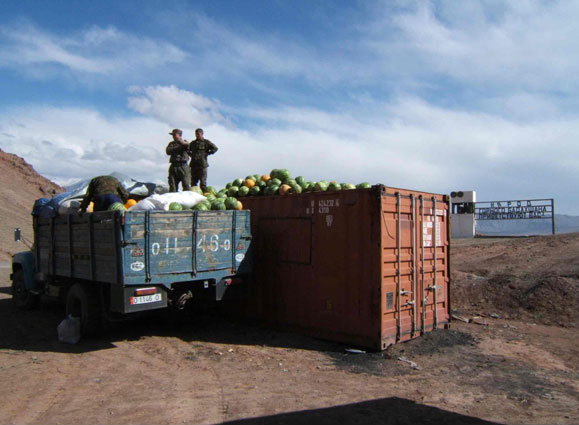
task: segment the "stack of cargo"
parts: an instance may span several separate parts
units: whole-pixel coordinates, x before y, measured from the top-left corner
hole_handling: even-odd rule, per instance
[[[301,178],[292,179],[284,173],[285,182],[277,177],[282,182],[265,193],[276,170],[260,179],[265,189],[253,197],[243,191],[243,208],[251,210],[254,259],[254,278],[244,314],[271,324],[332,340],[381,350],[391,344],[413,338],[431,330],[448,326],[450,318],[449,291],[449,196],[366,184],[355,185],[321,182],[300,184]]]

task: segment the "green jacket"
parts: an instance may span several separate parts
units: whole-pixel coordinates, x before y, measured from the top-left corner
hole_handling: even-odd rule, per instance
[[[166,149],[166,153],[170,156],[169,163],[186,163],[189,159],[188,151],[189,147],[184,145],[177,141],[171,141],[168,145]]]
[[[189,147],[189,151],[191,158],[191,162],[190,164],[192,168],[207,168],[208,164],[207,157],[213,154],[218,150],[217,146],[207,139],[200,140],[196,139],[190,143]]]
[[[95,196],[106,194],[114,194],[119,196],[124,203],[129,198],[129,194],[115,177],[106,175],[93,178],[90,182],[85,195],[80,205],[80,209],[83,213],[87,208],[91,201],[93,201]]]

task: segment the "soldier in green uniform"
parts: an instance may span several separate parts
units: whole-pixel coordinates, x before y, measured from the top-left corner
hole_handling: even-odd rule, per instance
[[[129,197],[129,193],[125,189],[115,177],[108,175],[93,177],[88,186],[87,191],[80,205],[79,212],[84,213],[92,200],[94,203],[93,212],[106,211],[112,203],[120,202],[124,204]]]
[[[190,143],[189,150],[191,157],[191,182],[192,186],[196,186],[199,181],[200,183],[201,190],[205,193],[207,189],[207,172],[208,164],[207,157],[217,152],[218,148],[209,140],[204,138],[204,134],[203,129],[199,128],[195,130],[196,139]]]
[[[174,129],[170,134],[173,136],[173,140],[168,145],[166,149],[166,153],[171,156],[169,160],[171,164],[169,168],[168,178],[169,188],[169,192],[177,192],[179,184],[180,182],[183,190],[189,190],[191,178],[189,167],[187,164],[189,157],[188,153],[189,145],[187,141],[182,138],[182,130],[178,129]]]

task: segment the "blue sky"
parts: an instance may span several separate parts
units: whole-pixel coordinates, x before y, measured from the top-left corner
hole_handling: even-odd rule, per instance
[[[475,189],[479,201],[555,197],[558,212],[579,216],[579,198],[575,187],[579,179],[579,54],[579,1],[342,1],[121,1],[2,1],[0,9],[0,149],[21,155],[44,175],[62,184],[115,170],[146,181],[165,181],[168,165],[164,151],[170,128],[179,127],[190,140],[196,127],[204,127],[206,137],[218,144],[220,151],[210,159],[209,181],[217,186],[248,174],[267,172],[273,168],[286,168],[311,180],[366,181],[398,187],[444,193]]]

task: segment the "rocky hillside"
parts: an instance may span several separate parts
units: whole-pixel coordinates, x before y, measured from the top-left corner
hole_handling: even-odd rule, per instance
[[[28,240],[32,241],[32,222],[30,213],[35,200],[42,197],[51,197],[55,194],[64,191],[61,187],[37,173],[32,166],[19,156],[5,152],[0,149],[0,199],[3,199],[0,203],[0,261],[7,261],[14,252],[27,249],[24,244],[13,242],[13,230],[17,227],[21,227],[24,237]]]

